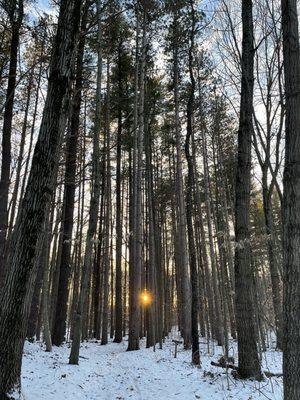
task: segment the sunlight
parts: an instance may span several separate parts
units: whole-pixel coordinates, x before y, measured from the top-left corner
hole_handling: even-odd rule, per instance
[[[145,289],[142,293],[141,291],[140,298],[141,302],[143,306],[147,306],[151,304],[153,300],[153,296],[152,295],[149,291]]]

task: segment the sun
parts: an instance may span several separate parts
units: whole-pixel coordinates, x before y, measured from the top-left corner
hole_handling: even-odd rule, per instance
[[[145,290],[141,292],[140,296],[140,300],[142,304],[142,305],[147,306],[151,304],[153,300],[153,298],[151,294],[148,290]]]

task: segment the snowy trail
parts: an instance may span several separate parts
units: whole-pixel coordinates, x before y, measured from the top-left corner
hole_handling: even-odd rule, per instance
[[[205,355],[205,347],[203,343],[201,368],[193,367],[190,362],[190,353],[180,349],[177,360],[173,358],[173,346],[170,338],[164,345],[162,350],[142,349],[136,352],[126,352],[127,342],[117,344],[113,343],[103,346],[94,342],[90,342],[82,344],[80,366],[68,366],[69,349],[67,345],[60,348],[54,347],[52,353],[45,353],[39,343],[34,344],[26,343],[22,371],[22,383],[25,400],[154,400],[191,400],[195,399],[206,400],[254,400],[259,399],[282,400],[282,380],[278,378],[267,379],[263,383],[235,381],[230,375],[227,380],[224,370],[210,366],[210,362],[219,358],[223,349],[216,347],[214,356]],[[264,368],[276,372],[281,371],[281,355],[274,351],[269,351],[264,358]]]

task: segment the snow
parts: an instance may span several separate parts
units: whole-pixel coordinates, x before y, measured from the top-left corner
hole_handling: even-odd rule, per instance
[[[209,362],[218,360],[222,354],[222,348],[210,344],[210,354],[207,354],[207,342],[201,338],[201,369],[191,365],[191,352],[183,350],[180,344],[176,360],[174,356],[174,344],[169,337],[163,345],[163,349],[146,349],[143,340],[141,344],[141,350],[132,352],[126,352],[127,342],[117,344],[110,342],[107,346],[102,346],[97,342],[88,341],[82,344],[80,356],[80,365],[76,366],[68,365],[69,346],[53,347],[52,353],[46,353],[41,343],[25,343],[22,371],[22,390],[25,400],[161,400],[191,400],[195,399],[206,400],[253,400],[262,399],[283,400],[282,378],[270,378],[260,382],[236,380],[221,368],[211,366]],[[263,369],[276,373],[281,371],[281,354],[273,350],[269,350],[263,357]],[[231,342],[231,353],[236,355],[236,343]]]

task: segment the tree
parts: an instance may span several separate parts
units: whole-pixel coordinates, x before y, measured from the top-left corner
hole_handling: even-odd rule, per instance
[[[243,38],[242,47],[242,74],[238,140],[238,154],[236,172],[235,217],[235,280],[236,302],[236,319],[238,339],[238,348],[239,362],[238,373],[243,378],[253,377],[260,379],[261,375],[260,366],[257,349],[254,320],[254,314],[252,296],[252,291],[253,273],[250,261],[250,257],[251,251],[250,247],[249,224],[250,189],[251,167],[251,141],[253,133],[253,94],[254,78],[253,74],[254,62],[253,27],[252,0],[243,0],[242,5]]]
[[[66,332],[67,305],[69,290],[69,282],[71,266],[71,255],[74,208],[75,202],[76,168],[78,140],[79,133],[80,115],[83,79],[83,62],[86,32],[87,17],[90,1],[86,0],[83,12],[76,64],[76,77],[74,94],[73,96],[71,110],[70,125],[67,133],[66,154],[65,185],[63,205],[62,247],[59,254],[58,269],[56,272],[59,276],[57,295],[57,301],[55,307],[55,314],[52,335],[53,344],[57,346],[61,345],[64,340]]]
[[[134,132],[133,167],[133,200],[132,221],[133,225],[132,252],[130,271],[130,292],[129,303],[130,307],[129,316],[129,331],[128,350],[139,350],[140,323],[140,302],[141,284],[142,262],[143,227],[142,220],[142,172],[143,152],[144,130],[144,103],[146,48],[147,33],[146,32],[146,12],[140,3],[138,3],[136,13],[136,68],[135,77]],[[141,45],[139,35],[141,28],[142,23],[142,41]],[[139,60],[140,46],[141,48],[142,56]]]
[[[194,161],[190,151],[190,143],[194,133],[194,129],[193,125],[194,121],[194,100],[196,83],[193,71],[194,65],[193,65],[195,34],[196,36],[196,21],[194,0],[190,0],[191,25],[189,39],[188,59],[190,82],[189,95],[187,105],[187,129],[185,145],[185,151],[188,167],[188,172],[186,196],[186,213],[188,233],[188,240],[190,264],[192,297],[191,306],[191,326],[192,348],[192,362],[198,366],[200,363],[199,336],[198,331],[198,310],[199,306],[198,297],[198,277],[196,251],[193,222],[193,204],[195,199],[194,194],[194,182],[195,178],[193,161]]]
[[[54,42],[49,74],[48,88],[44,111],[26,190],[18,215],[12,238],[11,250],[9,257],[9,267],[0,297],[0,396],[5,399],[13,398],[13,390],[20,391],[20,377],[22,352],[25,338],[28,313],[36,272],[33,268],[33,264],[38,238],[44,223],[47,205],[50,201],[53,190],[54,173],[58,162],[57,158],[66,120],[66,108],[65,99],[70,87],[72,75],[72,63],[79,26],[81,6],[81,0],[61,0],[57,31]]]
[[[300,102],[300,58],[297,4],[296,0],[281,0],[282,12],[282,21],[284,66],[286,105],[285,148],[285,163],[283,183],[284,187],[283,217],[284,277],[284,298],[283,302],[284,310],[283,357],[284,391],[284,400],[299,400],[300,392],[300,381],[298,372],[300,367],[300,305],[299,301],[300,293],[300,218],[300,184],[299,180],[300,174],[299,166],[300,160],[300,116],[299,112]]]
[[[181,143],[179,97],[179,89],[180,77],[179,64],[180,38],[179,24],[181,3],[169,5],[172,16],[172,22],[170,36],[170,43],[172,54],[173,93],[174,107],[174,129],[176,148],[176,194],[178,218],[177,234],[178,258],[180,275],[179,279],[181,311],[181,322],[182,335],[184,339],[184,345],[186,349],[190,348],[191,342],[191,288],[188,273],[189,265],[186,232],[186,213],[184,197],[183,176],[183,167]]]
[[[96,106],[93,137],[92,172],[92,192],[90,202],[88,229],[86,237],[86,244],[82,272],[82,276],[79,297],[74,322],[74,330],[73,339],[69,361],[70,364],[78,364],[80,344],[82,332],[82,325],[84,308],[88,292],[88,288],[92,263],[92,256],[94,240],[97,228],[97,222],[99,206],[100,190],[100,151],[99,142],[100,138],[101,108],[101,92],[102,70],[102,27],[101,14],[102,0],[97,0],[97,17],[98,31],[97,36],[98,54],[96,100]]]

